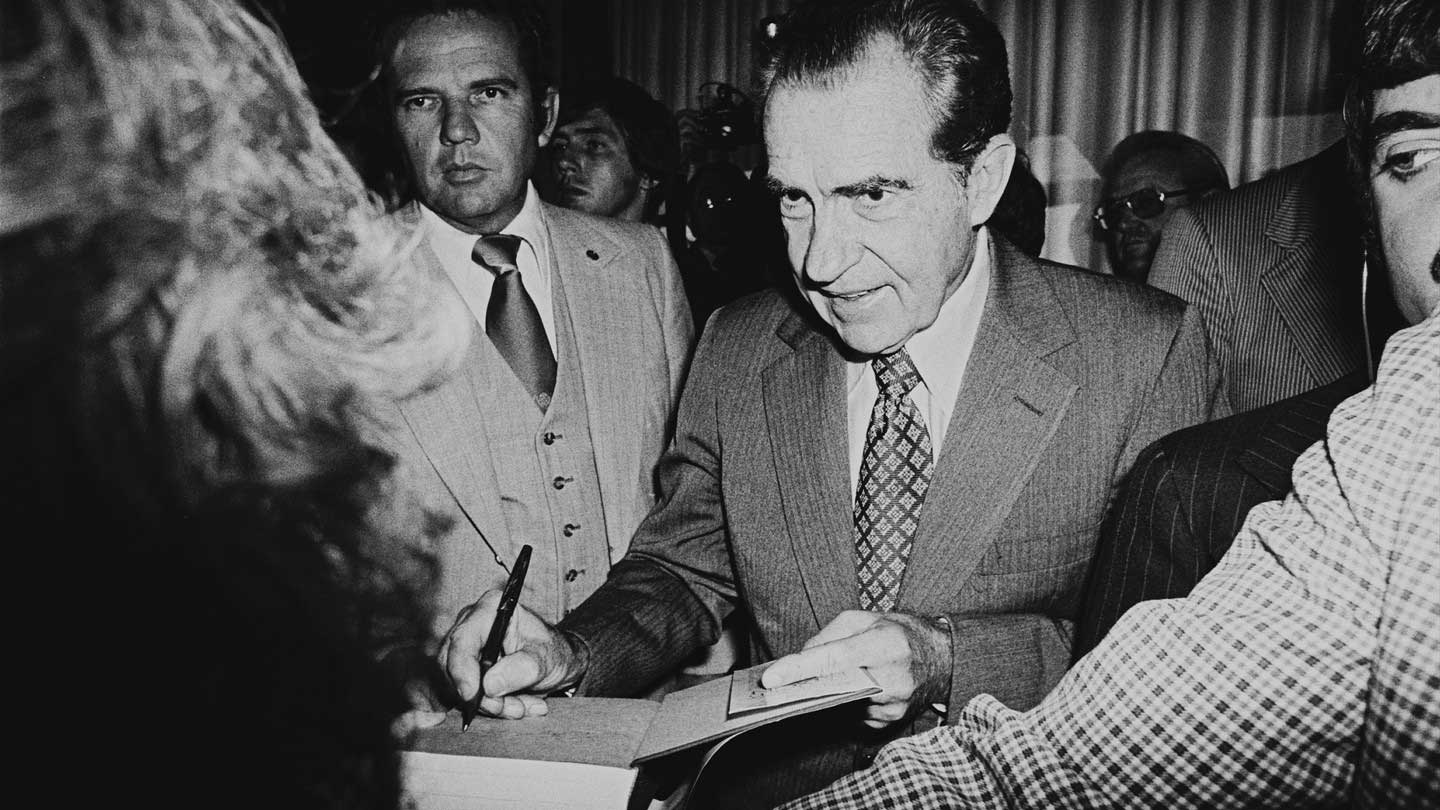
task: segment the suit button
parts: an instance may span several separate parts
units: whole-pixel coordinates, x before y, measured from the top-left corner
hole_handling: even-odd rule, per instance
[[[552,486],[557,490],[563,490],[566,484],[574,481],[573,477],[556,476],[552,482]]]
[[[564,437],[560,434],[548,431],[542,435],[543,444],[548,445],[553,445],[555,441]]]
[[[572,537],[579,528],[580,530],[580,524],[567,523],[562,530],[562,534],[566,537]]]

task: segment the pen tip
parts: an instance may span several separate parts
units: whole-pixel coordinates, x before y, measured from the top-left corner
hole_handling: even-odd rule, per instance
[[[470,724],[470,720],[462,721],[462,733],[467,731]]]

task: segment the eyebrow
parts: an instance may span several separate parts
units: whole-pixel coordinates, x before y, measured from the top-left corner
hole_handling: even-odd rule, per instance
[[[860,181],[843,185],[831,189],[831,193],[843,197],[854,197],[863,195],[875,190],[910,190],[914,185],[907,180],[879,175],[873,175]],[[772,176],[767,176],[765,180],[766,187],[771,193],[780,194],[792,190],[789,185]]]
[[[468,92],[489,87],[500,87],[510,91],[518,90],[519,84],[515,79],[507,77],[491,77],[479,79],[471,82],[467,86]],[[440,89],[422,85],[418,86],[397,88],[394,93],[394,99],[398,101],[410,96],[427,94],[432,95],[444,95]]]
[[[1378,143],[1391,135],[1410,130],[1440,128],[1440,114],[1428,113],[1410,110],[1401,110],[1382,114],[1376,117],[1371,123],[1371,135],[1372,143]]]

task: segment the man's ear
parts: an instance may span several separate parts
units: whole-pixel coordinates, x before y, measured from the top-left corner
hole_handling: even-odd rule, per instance
[[[547,86],[539,106],[540,120],[541,126],[537,136],[537,145],[543,149],[550,141],[557,123],[560,99],[557,89],[553,86]]]
[[[1016,156],[1016,146],[1009,134],[1001,133],[992,137],[972,164],[966,183],[966,190],[970,198],[969,214],[971,227],[976,229],[990,218],[1006,187]]]

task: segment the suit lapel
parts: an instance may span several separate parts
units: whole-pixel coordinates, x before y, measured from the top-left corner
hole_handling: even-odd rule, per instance
[[[1279,254],[1267,263],[1259,281],[1292,338],[1295,349],[1315,383],[1332,379],[1346,371],[1352,364],[1338,364],[1330,358],[1353,357],[1357,363],[1362,355],[1351,343],[1353,336],[1336,330],[1333,321],[1318,314],[1342,310],[1343,306],[1337,299],[1357,257],[1327,248],[1334,243],[1332,228],[1349,228],[1354,226],[1337,220],[1338,216],[1317,208],[1330,200],[1331,196],[1317,197],[1314,187],[1325,182],[1325,177],[1313,177],[1323,170],[1312,161],[1306,179],[1290,184],[1274,209],[1264,235]],[[1354,290],[1357,294],[1359,281],[1356,277]]]
[[[614,325],[634,321],[616,314],[633,308],[636,302],[627,285],[616,283],[611,266],[621,250],[616,242],[568,212],[546,205],[544,209],[548,222],[556,284],[562,286],[574,334],[575,362],[583,387],[603,505],[608,526],[624,525],[625,520],[610,511],[635,500],[625,489],[634,486],[633,476],[622,473],[640,469],[641,435],[643,428],[643,409],[637,402],[627,406],[627,392],[634,375],[627,372],[628,359],[649,349],[636,345],[636,336]]]
[[[803,584],[819,629],[841,611],[860,607],[856,574],[848,459],[845,362],[829,339],[806,324],[800,316],[793,313],[777,331],[793,349],[762,372],[765,415],[787,528]]]
[[[487,350],[488,340],[477,324],[472,326],[471,345],[465,361],[455,377],[431,391],[400,403],[399,410],[421,450],[466,519],[492,543],[507,544],[508,536],[498,500],[494,470],[481,449],[487,446],[479,389],[484,383],[480,376],[477,353]],[[459,293],[451,283],[426,239],[422,239],[412,254],[418,271],[436,275],[440,287],[459,298]],[[457,304],[459,310],[469,313],[462,304]]]
[[[991,289],[926,501],[912,554],[902,584],[898,609],[919,614],[942,612],[994,542],[1007,515],[1069,407],[1078,385],[1045,361],[1046,357],[1075,340],[1052,288],[1039,272],[1019,272],[1033,261],[996,240]]]

